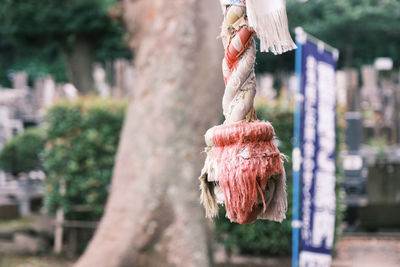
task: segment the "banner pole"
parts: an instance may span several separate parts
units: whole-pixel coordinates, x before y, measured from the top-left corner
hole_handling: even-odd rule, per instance
[[[301,92],[302,76],[302,46],[305,41],[304,31],[300,28],[296,28],[296,43],[298,47],[295,53],[295,72],[298,84],[294,97],[295,102],[294,121],[294,128],[293,151],[292,159],[293,165],[293,208],[292,231],[292,267],[299,267],[299,231],[301,226],[300,215],[300,179],[301,155],[300,142],[301,138],[300,134],[301,130],[301,106],[303,101]]]

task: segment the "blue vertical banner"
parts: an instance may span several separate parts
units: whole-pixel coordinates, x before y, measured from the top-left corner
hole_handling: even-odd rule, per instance
[[[293,166],[293,208],[292,231],[292,267],[298,267],[299,265],[298,261],[299,255],[299,231],[301,226],[300,215],[300,180],[301,158],[300,141],[301,125],[301,114],[302,100],[303,98],[301,94],[302,55],[302,51],[303,41],[300,35],[296,34],[296,41],[297,49],[295,55],[295,72],[298,83],[298,87],[295,93],[294,131],[292,160]]]
[[[336,122],[336,78],[337,52],[327,51],[323,43],[315,39],[304,38],[301,48],[301,54],[297,60],[300,83],[299,97],[301,101],[298,110],[300,114],[298,120],[300,127],[298,133],[299,145],[297,161],[300,177],[299,195],[301,196],[299,225],[301,225],[300,234],[300,251],[298,261],[300,267],[327,267],[331,265],[331,250],[333,246],[335,227],[335,180]]]

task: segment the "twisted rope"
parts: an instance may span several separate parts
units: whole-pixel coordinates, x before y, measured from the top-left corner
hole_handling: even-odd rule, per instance
[[[223,98],[223,112],[225,120],[223,125],[216,126],[208,130],[205,136],[207,147],[207,158],[200,177],[201,185],[201,201],[205,208],[207,217],[215,217],[218,212],[218,203],[225,204],[228,218],[242,224],[250,223],[259,218],[280,221],[284,219],[287,206],[285,186],[285,176],[279,151],[272,141],[274,134],[273,127],[268,123],[256,120],[255,110],[253,106],[256,90],[256,79],[254,70],[256,47],[253,37],[253,30],[249,27],[246,17],[246,7],[242,5],[227,5],[225,9],[221,35],[225,51],[222,67],[225,84],[225,90]]]
[[[253,32],[250,28],[245,18],[245,7],[239,6],[228,6],[225,12],[225,16],[222,28],[222,38],[225,51],[225,56],[222,63],[222,69],[226,87],[223,99],[223,113],[225,117],[225,124],[230,124],[243,121],[251,121],[253,118],[253,104],[256,91],[256,79],[254,69],[256,51],[256,47],[253,38]]]

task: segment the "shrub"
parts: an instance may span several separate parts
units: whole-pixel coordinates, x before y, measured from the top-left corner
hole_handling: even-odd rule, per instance
[[[0,153],[0,168],[15,175],[19,173],[26,172],[33,170],[41,169],[40,158],[39,156],[44,146],[45,140],[45,136],[43,131],[37,128],[32,128],[26,130],[9,141],[5,143]]]
[[[87,98],[72,102],[62,102],[51,108],[47,113],[45,119],[47,126],[47,140],[43,155],[43,165],[47,175],[46,183],[45,206],[51,214],[58,206],[63,208],[67,218],[71,217],[72,207],[77,206],[86,207],[87,213],[83,218],[73,218],[91,220],[98,219],[102,214],[108,193],[108,188],[110,181],[123,120],[126,103],[121,101],[96,98]],[[60,183],[65,183],[65,194],[60,194]]]

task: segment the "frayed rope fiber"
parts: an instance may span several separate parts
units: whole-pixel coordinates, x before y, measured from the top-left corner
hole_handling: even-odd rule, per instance
[[[214,127],[213,136],[214,145],[208,153],[211,158],[216,161],[218,168],[218,181],[223,193],[227,214],[231,221],[235,221],[241,224],[251,223],[256,220],[258,215],[262,212],[266,210],[266,205],[262,191],[266,190],[268,179],[275,175],[282,175],[283,168],[279,150],[273,143],[274,130],[270,123],[261,121],[254,121]],[[259,204],[259,199],[261,199],[262,205]]]
[[[205,209],[206,217],[212,218],[218,215],[218,204],[224,204],[227,212],[226,216],[233,222],[244,224],[252,223],[257,219],[263,219],[281,222],[285,219],[287,209],[286,186],[286,177],[282,162],[284,158],[273,142],[274,130],[270,123],[257,120],[254,107],[254,98],[256,94],[256,78],[254,68],[256,52],[256,46],[253,38],[254,30],[261,40],[261,51],[271,51],[277,54],[283,53],[296,47],[289,34],[284,0],[248,0],[244,1],[222,0],[221,2],[224,18],[221,29],[222,42],[225,50],[225,56],[222,62],[222,67],[225,84],[225,91],[222,102],[225,119],[223,125],[212,127],[205,135],[207,157],[199,178],[200,182],[201,195],[200,199]]]

